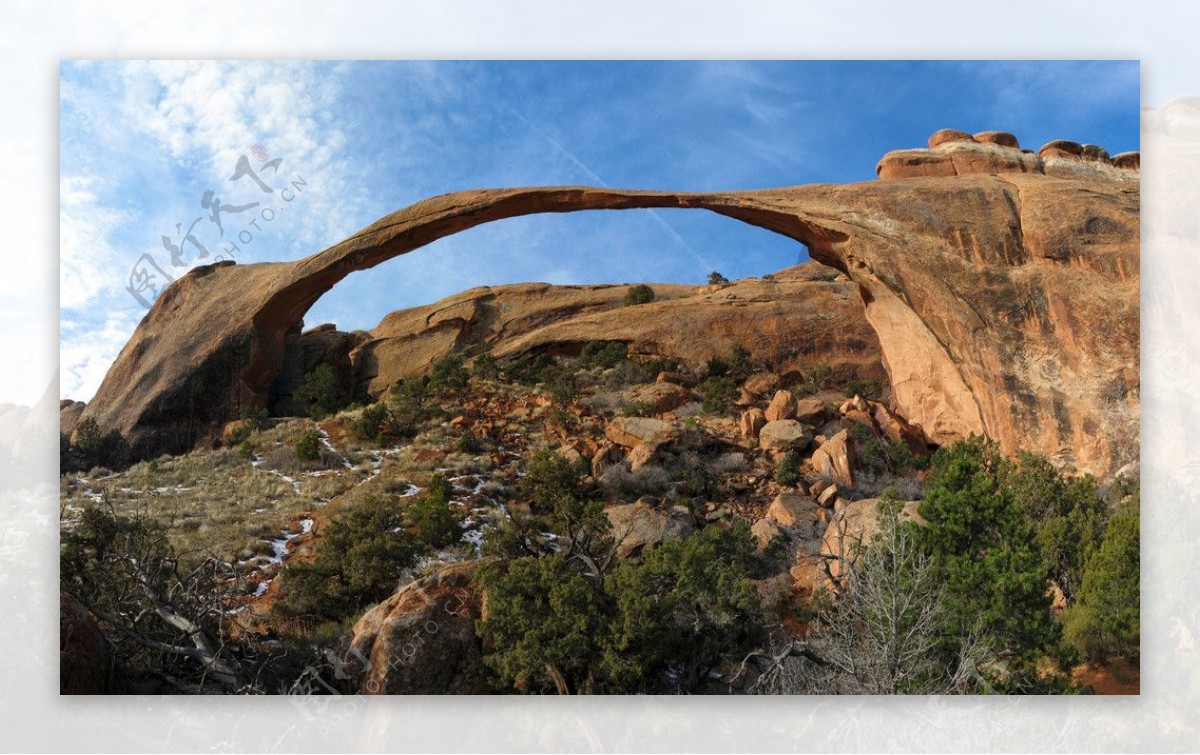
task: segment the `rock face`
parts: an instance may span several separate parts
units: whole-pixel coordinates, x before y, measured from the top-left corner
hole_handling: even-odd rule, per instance
[[[576,345],[608,332],[608,340],[641,340],[647,349],[720,353],[749,333],[751,351],[813,342],[816,355],[827,341],[849,351],[844,313],[861,306],[878,339],[897,409],[937,444],[984,431],[999,440],[1004,450],[1033,449],[1084,471],[1104,474],[1137,458],[1139,408],[1139,175],[1128,157],[1119,168],[1095,150],[1052,148],[1039,157],[1007,145],[1007,138],[958,137],[926,150],[888,154],[880,164],[880,177],[897,180],[719,193],[688,193],[572,187],[463,191],[432,198],[400,210],[321,253],[293,262],[240,265],[224,262],[194,269],[163,291],[126,345],[82,415],[125,434],[137,455],[184,450],[215,433],[246,406],[267,406],[289,349],[288,340],[314,302],[343,277],[467,228],[498,219],[545,212],[664,207],[705,209],[788,236],[807,245],[812,258],[847,275],[847,302],[831,309],[828,296],[806,315],[799,301],[805,283],[760,280],[639,306],[636,318],[620,307],[558,321],[495,344],[497,356],[558,344]],[[374,392],[388,369],[383,332],[356,348],[360,374]],[[476,332],[478,303],[439,313],[447,339],[462,343]],[[740,329],[714,340],[733,310]],[[671,312],[697,321],[695,332],[682,332]],[[806,289],[829,291],[839,283],[826,281]],[[780,294],[792,285],[797,301]]]
[[[350,650],[346,657],[348,670],[363,694],[477,694],[486,690],[482,646],[475,633],[474,622],[480,618],[481,598],[472,588],[471,580],[480,562],[470,561],[451,564],[402,588],[362,616],[352,629]]]

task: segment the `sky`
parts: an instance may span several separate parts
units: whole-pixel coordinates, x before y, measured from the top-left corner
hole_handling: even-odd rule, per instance
[[[920,147],[937,128],[1010,131],[1031,150],[1057,137],[1101,145],[1113,153],[1139,149],[1139,67],[1136,61],[745,62],[165,61],[74,61],[60,67],[60,395],[89,400],[165,278],[224,256],[245,263],[298,259],[326,248],[378,218],[427,197],[459,189],[543,185],[585,185],[689,191],[746,189],[875,179],[874,165],[887,150]],[[305,317],[306,328],[331,321],[344,330],[372,328],[391,310],[428,303],[472,286],[534,281],[561,283],[666,282],[701,283],[713,269],[733,279],[773,272],[805,258],[796,242],[734,220],[695,210],[630,210],[519,217],[474,228],[347,278],[321,299]]]

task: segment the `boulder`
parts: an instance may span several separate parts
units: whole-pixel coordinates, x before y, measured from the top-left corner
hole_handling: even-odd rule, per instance
[[[611,442],[605,441],[599,447],[592,457],[590,463],[592,476],[598,479],[611,464],[619,461],[620,455],[615,445]]]
[[[797,533],[798,537],[806,539],[818,533],[814,529],[821,520],[820,508],[815,500],[808,496],[789,493],[781,493],[772,501],[765,514],[765,520],[773,522],[782,527],[794,529]]]
[[[973,139],[977,142],[1020,150],[1019,140],[1012,133],[1001,131],[983,131],[973,135]]]
[[[605,428],[605,436],[616,445],[631,449],[643,443],[658,445],[667,444],[677,439],[679,432],[678,426],[670,422],[654,418],[630,417],[620,417],[611,421]]]
[[[761,552],[766,551],[775,540],[785,536],[783,530],[773,521],[769,519],[761,519],[754,523],[751,528],[751,535],[754,540],[758,550]]]
[[[698,383],[694,377],[677,372],[664,371],[657,374],[656,382],[663,383],[669,383],[688,388],[693,388]]]
[[[650,463],[654,458],[659,447],[655,444],[649,443],[641,443],[633,448],[625,459],[630,464],[630,471],[636,471]]]
[[[696,530],[692,518],[671,510],[665,510],[649,504],[643,499],[633,504],[619,504],[606,507],[604,512],[612,525],[612,534],[617,544],[617,555],[622,558],[638,555],[646,548],[671,540],[679,540],[687,537]]]
[[[871,417],[878,432],[891,441],[901,441],[905,443],[913,455],[920,457],[928,456],[930,452],[920,428],[915,427],[881,403],[872,402],[871,409]]]
[[[1134,171],[1140,171],[1140,152],[1136,151],[1130,151],[1117,154],[1112,159],[1112,164],[1117,168]]]
[[[780,380],[778,376],[773,373],[767,372],[759,372],[750,375],[742,384],[742,389],[751,396],[762,397],[776,390],[780,384]]]
[[[795,420],[778,420],[764,424],[759,433],[759,444],[761,449],[773,452],[784,453],[788,451],[805,451],[811,443],[812,436],[808,429]]]
[[[945,153],[932,152],[925,150],[900,150],[886,153],[876,166],[876,172],[879,178],[886,181],[891,180],[925,177],[952,177],[957,175],[952,155]]]
[[[765,417],[768,422],[793,419],[796,417],[797,406],[797,402],[791,391],[785,390],[779,390],[774,395],[770,403],[765,412]]]
[[[1089,161],[1107,163],[1111,163],[1111,159],[1109,153],[1102,147],[1092,144],[1082,144],[1081,156],[1085,161]]]
[[[852,450],[847,430],[842,430],[833,436],[813,453],[811,461],[812,466],[818,474],[838,485],[849,487],[853,486],[852,465]]]
[[[824,402],[816,399],[798,399],[796,402],[795,419],[807,425],[818,426],[828,419],[828,410]]]
[[[830,509],[835,508],[838,497],[839,490],[837,485],[831,484],[821,490],[816,499],[816,503],[822,508]]]
[[[957,142],[974,142],[975,138],[971,134],[953,129],[945,128],[934,132],[927,140],[927,146],[932,149],[948,143]]]
[[[1080,143],[1068,140],[1054,140],[1047,143],[1040,148],[1037,153],[1038,157],[1044,159],[1052,157],[1061,157],[1066,158],[1081,159],[1083,155],[1083,147]]]
[[[839,575],[839,558],[852,558],[857,548],[869,544],[879,528],[883,516],[878,507],[880,499],[872,498],[847,503],[829,522],[822,540],[821,554],[830,561],[831,573],[835,576]],[[913,521],[923,525],[925,521],[918,515],[919,501],[910,501],[903,504],[900,514],[901,521]]]
[[[466,561],[450,564],[401,588],[390,597],[365,613],[351,630],[349,651],[346,656],[346,669],[362,694],[477,694],[486,691],[486,670],[483,664],[483,647],[475,631],[475,621],[481,618],[481,597],[471,580],[482,561]]]
[[[742,437],[748,439],[757,439],[762,428],[767,422],[763,410],[756,408],[752,408],[742,412],[740,417],[739,426]]]
[[[625,401],[631,404],[640,404],[649,407],[654,414],[660,414],[671,411],[693,400],[693,394],[686,388],[671,382],[655,382],[631,387],[622,394]]]

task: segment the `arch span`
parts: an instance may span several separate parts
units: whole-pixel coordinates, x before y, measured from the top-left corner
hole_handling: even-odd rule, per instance
[[[284,355],[286,334],[321,296],[349,273],[369,268],[454,233],[498,219],[541,213],[666,207],[705,209],[805,243],[814,259],[843,271],[860,286],[870,323],[877,329],[898,408],[938,443],[972,432],[989,432],[1009,448],[1082,447],[1081,434],[1094,435],[1097,420],[1083,401],[1086,416],[1074,417],[1061,396],[1052,392],[1050,402],[1027,368],[1027,352],[1080,346],[1052,328],[1028,327],[1013,320],[1011,300],[1029,298],[1018,284],[1040,289],[1042,305],[1060,295],[1059,272],[1046,270],[1036,279],[1024,273],[1032,240],[1042,249],[1071,244],[1062,223],[1101,214],[1108,218],[1108,248],[1124,259],[1131,245],[1134,258],[1103,269],[1104,274],[1136,269],[1136,191],[1131,204],[1122,194],[1126,187],[1045,177],[979,175],[842,185],[816,185],[743,192],[688,193],[579,187],[466,190],[430,198],[387,216],[334,246],[299,261],[199,267],[169,287],[157,300],[111,368],[85,415],[126,435],[140,455],[183,450],[214,432],[244,404],[261,402]],[[1101,390],[1089,368],[1072,367],[1069,359],[1059,381],[1082,380],[1086,391]],[[1128,317],[1129,307],[1096,308],[1102,318]],[[1112,448],[1087,448],[1088,455],[1109,465]]]

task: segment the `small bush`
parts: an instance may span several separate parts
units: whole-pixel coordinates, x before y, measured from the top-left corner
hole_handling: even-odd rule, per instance
[[[726,284],[730,282],[724,275],[716,271],[711,271],[708,277],[708,283],[711,285]]]
[[[447,356],[433,363],[428,381],[428,388],[436,394],[443,395],[461,390],[467,386],[470,375],[465,366],[461,357],[455,356]]]
[[[255,408],[244,408],[241,413],[241,419],[248,420],[255,430],[260,430],[267,429],[270,425],[270,416],[268,410],[264,407],[259,407]]]
[[[751,357],[750,351],[745,347],[739,344],[732,347],[728,367],[728,375],[736,382],[743,382],[754,371],[754,367]]]
[[[702,397],[702,409],[708,413],[724,413],[738,396],[738,388],[734,381],[725,377],[709,377],[698,387]]]
[[[105,467],[117,470],[123,469],[129,464],[131,453],[128,443],[118,431],[114,430],[104,434],[95,419],[90,417],[81,421],[74,432],[74,443],[60,444],[60,452],[65,451],[65,458],[61,459],[64,471],[80,471],[98,467]]]
[[[316,461],[320,459],[321,453],[320,436],[316,431],[310,429],[304,433],[296,443],[293,450],[298,458],[305,461]]]
[[[638,284],[628,289],[625,296],[624,301],[624,306],[634,306],[652,302],[655,298],[655,292],[650,286],[643,284]]]
[[[476,378],[482,380],[496,380],[500,375],[500,371],[496,358],[489,353],[485,353],[476,357],[472,366],[472,375]]]
[[[780,459],[776,465],[774,478],[777,484],[787,487],[795,486],[800,481],[800,457],[795,451],[790,451]]]
[[[382,436],[390,418],[390,413],[385,403],[381,402],[367,407],[362,412],[351,424],[352,433],[361,440],[372,441]]]
[[[612,368],[628,360],[628,347],[625,343],[617,341],[594,341],[587,344],[581,351],[578,358],[578,366],[583,369],[599,368],[604,369]]]
[[[511,382],[516,382],[527,385],[534,385],[541,382],[546,382],[547,376],[559,369],[554,359],[544,353],[536,356],[525,354],[509,362],[503,369],[504,378]]]
[[[459,538],[460,532],[449,505],[452,492],[451,484],[440,474],[434,474],[426,490],[416,496],[408,507],[407,516],[414,530],[415,539],[420,543],[432,548],[440,548],[451,544]]]
[[[647,402],[631,402],[625,406],[621,412],[623,416],[634,417],[650,417],[655,415],[655,406]]]
[[[845,397],[852,398],[856,395],[860,396],[865,399],[878,401],[882,396],[882,387],[878,380],[870,379],[861,379],[855,378],[848,383],[845,389]]]
[[[348,394],[331,365],[322,363],[305,375],[294,393],[294,398],[305,404],[311,416],[316,417],[324,416],[344,408],[349,402]]]

